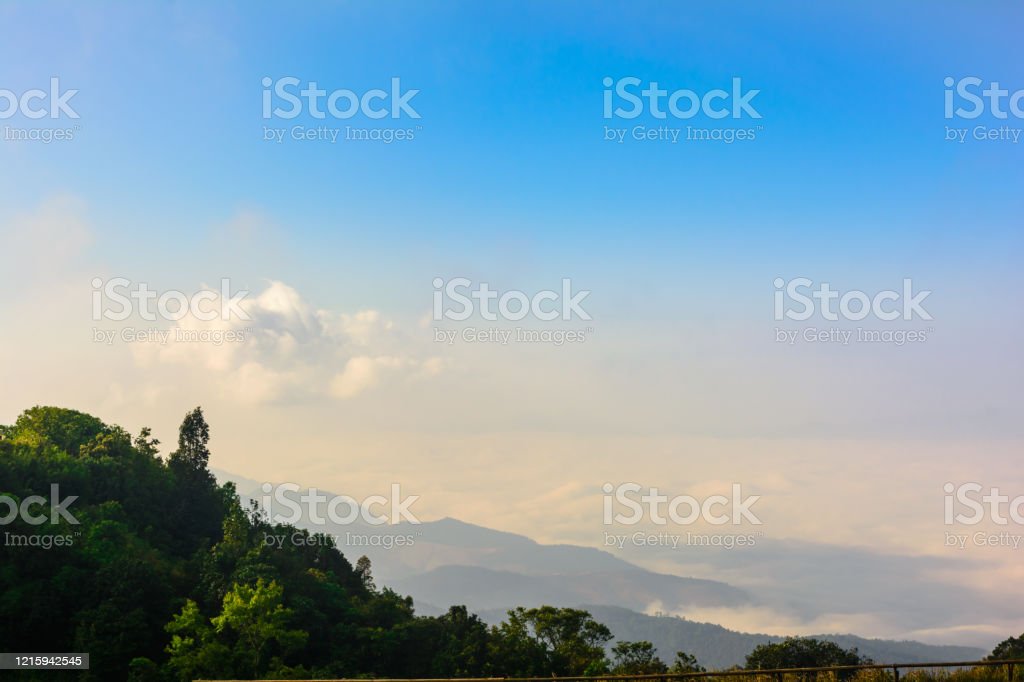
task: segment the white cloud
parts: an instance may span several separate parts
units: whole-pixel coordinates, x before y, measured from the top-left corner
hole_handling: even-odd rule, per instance
[[[343,371],[334,376],[330,385],[330,393],[336,397],[345,399],[350,398],[378,384],[385,373],[405,368],[413,364],[410,360],[394,357],[383,356],[377,357],[360,356],[349,359]]]
[[[783,636],[797,635],[802,636],[826,633],[858,633],[869,632],[876,635],[894,637],[903,634],[889,625],[885,614],[863,613],[823,613],[810,618],[805,618],[767,606],[717,607],[696,607],[680,609],[666,609],[662,603],[654,602],[644,611],[649,615],[666,613],[698,622],[716,623],[733,630],[744,632]]]
[[[295,289],[279,281],[271,281],[259,295],[243,299],[240,305],[249,319],[201,321],[190,314],[170,328],[171,335],[166,342],[151,342],[132,346],[137,362],[145,367],[184,366],[210,373],[224,394],[248,404],[253,404],[308,397],[329,397],[349,399],[379,385],[385,378],[398,377],[418,378],[438,374],[445,365],[436,357],[421,358],[413,352],[407,339],[396,331],[392,322],[383,318],[379,311],[365,310],[350,314],[318,310],[305,301]],[[244,340],[223,342],[180,340],[179,335],[197,334],[204,338],[227,333],[237,333]]]
[[[340,319],[341,330],[354,342],[361,345],[368,346],[383,335],[392,331],[394,325],[389,321],[383,319],[378,311],[372,310],[365,310],[352,315],[341,314]]]

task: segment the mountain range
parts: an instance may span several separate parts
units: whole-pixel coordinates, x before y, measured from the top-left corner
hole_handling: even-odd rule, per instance
[[[617,640],[651,640],[664,660],[671,660],[677,650],[692,653],[708,668],[722,668],[742,664],[745,657],[756,645],[781,639],[781,635],[747,633],[677,615],[685,612],[730,613],[787,608],[794,613],[814,608],[795,599],[802,585],[795,584],[766,598],[759,590],[715,580],[650,570],[600,549],[567,544],[540,544],[525,536],[495,530],[449,518],[416,524],[372,525],[359,521],[343,524],[314,524],[304,515],[295,525],[334,536],[341,550],[352,560],[363,554],[370,558],[376,583],[413,597],[418,614],[437,615],[450,605],[463,604],[490,623],[500,622],[509,608],[545,605],[584,607],[611,630]],[[879,662],[915,662],[980,659],[988,652],[980,647],[931,644],[908,640],[881,639],[834,633],[814,635],[857,650]],[[234,482],[243,501],[263,498],[258,482],[215,470],[219,480]],[[822,585],[809,583],[809,592],[823,589]],[[296,500],[302,491],[287,495]],[[828,571],[827,561],[820,568]]]

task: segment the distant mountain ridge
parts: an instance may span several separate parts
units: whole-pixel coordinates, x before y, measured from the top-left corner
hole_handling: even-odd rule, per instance
[[[662,659],[670,663],[677,650],[695,655],[699,662],[710,669],[722,669],[743,664],[746,656],[757,646],[764,643],[782,641],[783,637],[764,634],[736,632],[715,624],[696,622],[673,616],[650,616],[614,606],[587,604],[578,604],[593,615],[595,619],[609,627],[617,641],[647,640],[653,643]],[[988,653],[984,649],[972,647],[924,644],[914,641],[902,641],[865,638],[849,634],[819,634],[811,637],[834,642],[845,648],[856,647],[861,654],[879,663],[907,663],[980,660]],[[505,612],[500,610],[486,610],[478,613],[486,622],[497,623],[505,617]]]
[[[654,604],[668,612],[683,611],[688,607],[740,607],[760,604],[757,595],[724,582],[653,572],[599,549],[565,544],[544,545],[520,534],[494,530],[448,517],[428,523],[372,526],[364,523],[314,525],[304,518],[295,525],[336,536],[341,550],[353,560],[364,553],[371,559],[376,582],[413,597],[418,614],[438,615],[450,605],[463,604],[489,622],[500,622],[514,606],[583,606],[609,627],[618,639],[652,641],[666,661],[680,650],[696,655],[702,664],[715,669],[741,664],[753,647],[782,637],[730,630],[717,624],[700,623],[672,616],[646,616]],[[931,645],[918,642],[869,639],[849,634],[821,635],[845,647],[857,647],[862,654],[880,662],[927,662],[941,660],[978,660],[988,652],[976,647]],[[260,483],[215,470],[220,481],[234,481],[241,497],[261,498]],[[413,539],[409,545],[401,546],[365,542],[400,535]]]
[[[547,575],[529,575],[474,566],[450,565],[432,569],[422,574],[395,581],[392,586],[398,590],[432,604],[465,604],[475,610],[498,609],[516,605],[548,603],[558,605],[567,605],[600,601],[610,605],[642,610],[654,602],[669,603],[679,606],[738,606],[751,603],[751,597],[745,592],[721,582],[660,574],[634,567],[623,570]]]

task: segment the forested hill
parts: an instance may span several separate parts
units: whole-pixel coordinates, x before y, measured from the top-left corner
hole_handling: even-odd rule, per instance
[[[412,599],[375,585],[368,559],[350,563],[328,536],[269,522],[262,510],[242,507],[232,484],[218,485],[208,469],[210,428],[199,407],[184,416],[176,447],[164,458],[147,428],[135,435],[80,411],[36,406],[22,413],[12,426],[0,426],[0,531],[0,651],[90,653],[90,670],[61,674],[62,679],[168,682],[201,678],[252,678],[540,676],[598,674],[614,669],[605,652],[612,634],[582,609],[546,607],[510,611],[505,621],[490,627],[461,606],[434,617],[415,616]],[[650,644],[626,642],[618,665],[637,665],[636,653],[650,666]],[[23,679],[53,679],[53,671],[5,673]],[[267,536],[287,537],[289,542],[267,543]]]

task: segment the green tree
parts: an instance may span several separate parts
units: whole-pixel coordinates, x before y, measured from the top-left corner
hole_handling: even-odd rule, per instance
[[[436,677],[481,677],[488,673],[488,647],[490,636],[486,624],[476,615],[469,613],[466,606],[451,606],[447,613],[437,618],[439,629],[439,641],[435,650],[432,675]]]
[[[174,470],[198,476],[208,473],[207,469],[210,455],[207,445],[210,437],[210,430],[202,411],[202,407],[197,407],[187,414],[179,428],[178,448],[170,455],[169,462],[170,467]]]
[[[595,667],[605,661],[604,646],[613,637],[607,627],[595,621],[589,612],[580,609],[544,606],[527,610],[520,608],[509,612],[509,617],[523,620],[547,652],[549,674],[565,676],[579,676],[594,671]]]
[[[8,430],[8,436],[11,440],[28,445],[39,446],[49,444],[72,456],[78,456],[80,447],[109,428],[94,416],[74,410],[47,406],[35,406],[22,413]]]
[[[251,667],[246,671],[257,677],[264,672],[269,653],[289,654],[300,648],[309,635],[300,629],[289,629],[288,624],[293,612],[283,605],[283,587],[272,580],[268,585],[260,578],[255,586],[237,585],[225,596],[221,614],[211,620],[217,634],[232,632],[237,636],[236,652],[242,660],[251,656]]]
[[[1024,634],[1017,637],[1011,637],[1004,640],[997,645],[988,657],[989,660],[1007,660],[1024,659]]]
[[[702,672],[706,672],[705,666],[700,665],[697,659],[694,655],[681,651],[677,651],[675,659],[668,672],[676,674],[681,674]]]
[[[543,644],[534,637],[526,620],[524,609],[520,608],[508,612],[508,619],[491,628],[489,647],[489,659],[496,674],[511,677],[526,677],[549,676],[551,672],[548,653]]]
[[[804,668],[834,666],[849,666],[872,662],[868,659],[860,656],[856,648],[847,650],[832,642],[809,638],[800,638],[790,637],[781,642],[763,644],[756,647],[746,658],[746,669]],[[842,673],[841,678],[849,677],[852,673]]]
[[[261,578],[254,586],[236,584],[224,598],[221,613],[207,622],[195,601],[188,600],[182,610],[166,628],[173,637],[167,649],[170,656],[170,665],[182,679],[192,679],[202,675],[258,677],[272,669],[282,669],[281,659],[302,647],[309,635],[305,631],[288,627],[293,613],[283,605],[283,588],[275,582],[265,583]]]
[[[150,427],[144,427],[140,430],[140,434],[134,439],[133,444],[139,452],[154,458],[158,455],[159,440],[151,437],[152,433]]]
[[[612,673],[618,675],[638,675],[664,673],[668,671],[666,664],[657,657],[655,648],[650,641],[623,641],[612,647],[613,664]]]
[[[158,665],[150,659],[145,657],[137,657],[130,660],[129,667],[128,682],[161,682],[163,678]]]
[[[234,489],[228,487],[218,488],[215,478],[208,468],[210,428],[206,421],[201,406],[186,414],[179,428],[178,447],[168,458],[167,465],[173,479],[177,499],[167,512],[172,520],[175,537],[180,552],[192,553],[219,540],[224,515],[235,502]]]
[[[363,555],[357,561],[355,567],[355,571],[362,583],[369,592],[376,592],[376,586],[373,579],[371,561],[367,556]]]
[[[201,612],[195,601],[187,600],[180,613],[176,614],[166,627],[166,631],[172,636],[166,650],[169,655],[168,666],[182,680],[192,680],[203,676],[226,677],[232,674],[229,659],[229,648],[215,640],[214,631],[209,621]]]

